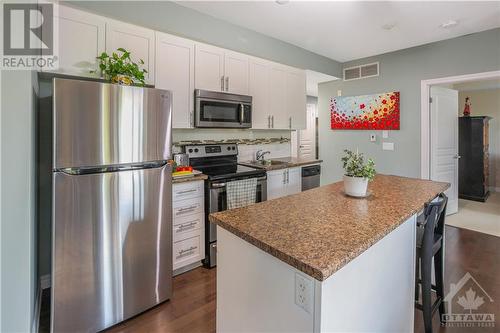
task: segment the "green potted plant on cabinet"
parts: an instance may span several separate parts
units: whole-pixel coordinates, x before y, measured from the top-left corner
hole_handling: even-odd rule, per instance
[[[140,69],[139,65],[143,65],[144,61],[140,59],[138,64],[133,62],[130,57],[131,53],[123,48],[118,48],[117,52],[113,52],[110,56],[105,51],[97,58],[99,61],[99,68],[104,79],[109,80],[113,83],[128,85],[134,85],[145,86],[145,74],[148,72],[144,69]]]

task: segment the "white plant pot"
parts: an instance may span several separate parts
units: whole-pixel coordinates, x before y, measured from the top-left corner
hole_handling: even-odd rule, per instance
[[[346,194],[351,196],[362,197],[366,196],[367,192],[368,184],[368,180],[367,178],[359,177],[353,177],[344,175],[343,180],[344,186],[344,190]]]

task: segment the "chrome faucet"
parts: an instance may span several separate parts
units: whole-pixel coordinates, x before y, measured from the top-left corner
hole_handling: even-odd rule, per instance
[[[258,150],[256,153],[256,159],[257,161],[262,160],[263,160],[265,155],[268,154],[270,154],[270,151],[267,151],[263,152],[263,150]]]

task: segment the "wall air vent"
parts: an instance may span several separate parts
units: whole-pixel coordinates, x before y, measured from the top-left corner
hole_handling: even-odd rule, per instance
[[[374,77],[379,75],[379,63],[377,62],[375,63],[366,64],[354,67],[344,68],[343,72],[344,76],[343,80],[346,81],[366,78],[370,77]]]

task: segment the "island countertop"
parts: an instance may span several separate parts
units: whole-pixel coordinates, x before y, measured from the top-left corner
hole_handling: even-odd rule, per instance
[[[208,219],[212,222],[277,258],[316,279],[322,281],[329,277],[422,209],[424,205],[449,187],[447,183],[378,174],[369,186],[370,196],[365,199],[347,197],[343,192],[343,183],[339,182],[292,195],[245,207],[211,214]]]

